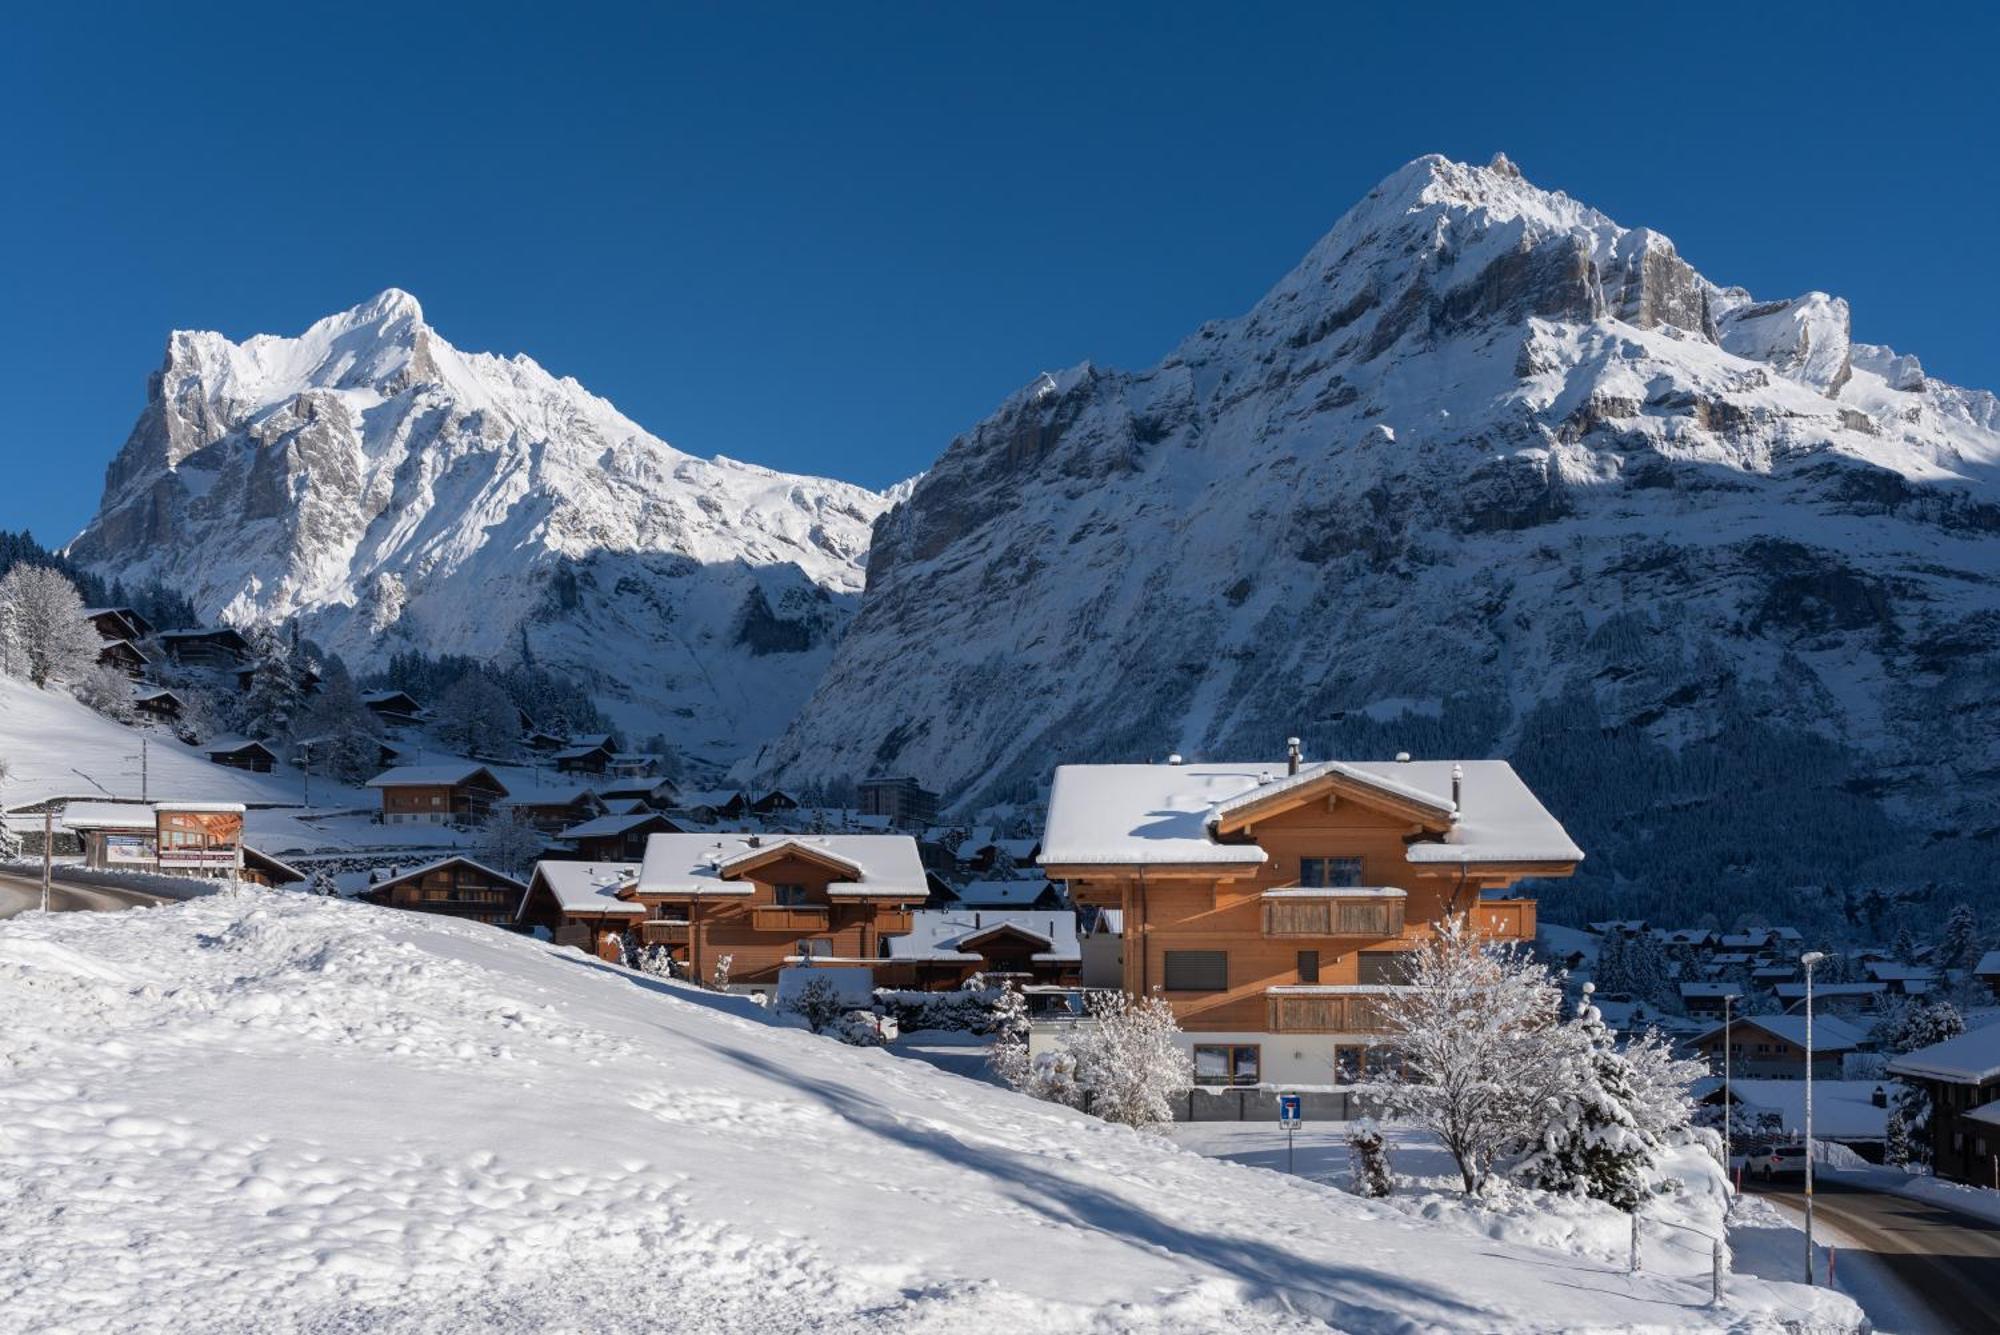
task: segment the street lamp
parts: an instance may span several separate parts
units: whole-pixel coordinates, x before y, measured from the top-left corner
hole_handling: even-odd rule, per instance
[[[1733,1197],[1729,1191],[1733,1159],[1731,1129],[1733,1118],[1733,1107],[1731,1095],[1731,1042],[1733,1034],[1733,994],[1725,993],[1722,999],[1725,1010],[1724,1075],[1723,1131],[1724,1155],[1725,1199],[1733,1206]]]
[[[1805,972],[1805,1098],[1804,1103],[1805,1125],[1805,1283],[1813,1285],[1813,1218],[1814,1202],[1813,1125],[1813,968],[1827,957],[1824,952],[1812,951],[1801,955],[1800,960]]]

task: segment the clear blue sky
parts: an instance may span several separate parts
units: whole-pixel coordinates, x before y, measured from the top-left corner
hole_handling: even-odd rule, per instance
[[[41,6],[0,19],[0,261],[6,277],[0,336],[0,523],[62,542],[86,520],[173,327],[289,333],[394,284],[418,294],[433,325],[460,348],[528,354],[582,382],[679,447],[882,485],[914,472],[1035,372],[1083,360],[1145,366],[1203,320],[1244,310],[1374,181],[1427,150],[1480,161],[1503,149],[1536,181],[1668,234],[1709,277],[1774,297],[1822,287],[1853,302],[1857,336],[1915,353],[1946,379],[2000,389],[2000,115],[1993,58],[2000,22],[1969,8],[1927,17],[1922,7],[1728,5],[1706,13],[1660,6],[1256,8],[1226,18],[1227,6],[822,5],[785,8],[558,5],[351,5]]]

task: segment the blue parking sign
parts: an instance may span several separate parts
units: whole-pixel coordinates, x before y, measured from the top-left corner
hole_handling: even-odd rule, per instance
[[[1280,1094],[1278,1098],[1278,1109],[1281,1126],[1287,1129],[1297,1128],[1302,1122],[1302,1095],[1295,1094]]]

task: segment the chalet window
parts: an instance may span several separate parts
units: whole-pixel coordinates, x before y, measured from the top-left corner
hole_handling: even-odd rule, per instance
[[[1356,886],[1362,884],[1363,860],[1355,857],[1307,857],[1301,859],[1299,885],[1308,888],[1332,888]]]
[[[1406,983],[1411,952],[1389,951],[1363,951],[1357,956],[1357,979],[1362,985],[1398,985]]]
[[[798,954],[805,959],[822,959],[831,957],[833,942],[829,939],[801,939],[798,944]]]
[[[775,905],[783,907],[805,906],[808,902],[808,891],[806,885],[789,883],[774,885]]]
[[[1307,950],[1297,952],[1297,965],[1298,981],[1302,984],[1316,984],[1320,981],[1319,960],[1319,952]]]
[[[1166,951],[1164,961],[1164,988],[1169,991],[1227,991],[1227,953],[1222,951]]]
[[[1260,1083],[1260,1048],[1255,1045],[1196,1045],[1193,1050],[1195,1084],[1199,1086],[1254,1086]]]

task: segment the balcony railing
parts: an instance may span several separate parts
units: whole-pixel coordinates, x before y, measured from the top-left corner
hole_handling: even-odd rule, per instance
[[[830,918],[829,908],[822,906],[792,907],[759,907],[752,910],[753,929],[762,932],[814,932],[828,930]]]
[[[1510,939],[1533,939],[1537,930],[1537,902],[1531,899],[1505,900],[1483,899],[1478,901],[1472,912],[1473,925],[1480,934]]]
[[[1357,986],[1273,988],[1267,992],[1268,1030],[1274,1033],[1339,1033],[1376,1034],[1390,1031],[1382,1006],[1389,989]]]
[[[688,944],[689,940],[690,924],[684,921],[647,920],[641,923],[641,941],[648,946]]]
[[[1400,891],[1333,890],[1284,889],[1265,893],[1263,931],[1266,937],[1330,937],[1341,936],[1380,940],[1401,936],[1404,924],[1404,894]]]

